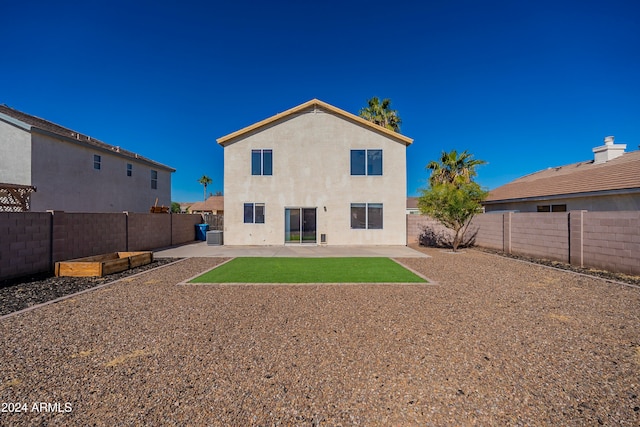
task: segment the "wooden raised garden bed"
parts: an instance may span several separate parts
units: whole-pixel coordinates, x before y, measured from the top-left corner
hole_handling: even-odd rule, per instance
[[[55,263],[55,276],[62,276],[85,277],[94,276],[102,276],[123,271],[132,268],[151,263],[153,260],[153,252],[118,252],[64,261]]]

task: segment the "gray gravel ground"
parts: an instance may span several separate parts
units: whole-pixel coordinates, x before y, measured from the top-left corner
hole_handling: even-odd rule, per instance
[[[27,403],[27,413],[0,413],[0,425],[309,425],[555,425],[640,425],[640,289],[529,264],[473,250],[460,254],[421,248],[433,257],[401,261],[439,283],[435,285],[279,285],[269,286],[175,285],[224,260],[209,258],[188,259],[73,298],[0,321],[0,403]],[[40,402],[60,404],[60,413],[38,413],[32,406]]]

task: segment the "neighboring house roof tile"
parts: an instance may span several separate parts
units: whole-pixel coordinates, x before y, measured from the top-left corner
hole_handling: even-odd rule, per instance
[[[206,201],[202,202],[196,202],[192,204],[188,209],[192,212],[205,212],[220,211],[224,211],[224,196],[210,196]]]
[[[227,143],[250,132],[258,130],[286,117],[300,113],[315,106],[354,122],[358,123],[367,127],[376,132],[381,133],[398,141],[403,143],[408,146],[413,142],[413,139],[385,128],[353,114],[333,106],[317,99],[313,99],[300,105],[249,126],[217,139],[218,143],[223,146]]]
[[[555,168],[551,168],[525,176],[491,191],[486,202],[494,202],[518,199],[537,198],[548,196],[571,195],[585,193],[640,189],[640,151],[628,152],[608,162],[596,164],[592,161],[581,162]]]
[[[156,167],[175,172],[175,169],[117,146],[110,145],[89,136],[64,127],[49,121],[14,109],[3,104],[0,104],[0,115],[3,114],[21,122],[33,128],[63,137],[74,142],[108,151],[120,156],[151,164]]]

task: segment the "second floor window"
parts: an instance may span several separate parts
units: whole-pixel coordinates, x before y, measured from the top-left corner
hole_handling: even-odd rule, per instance
[[[252,175],[272,175],[272,149],[257,149],[251,151],[251,171]]]
[[[94,169],[99,170],[101,169],[101,156],[99,155],[94,155],[93,157],[93,161]]]
[[[382,175],[383,158],[382,149],[368,149],[366,150],[351,150],[351,175],[357,176],[368,175]]]
[[[128,162],[127,167],[127,176],[130,177],[132,176],[132,164],[129,164]]]
[[[157,185],[158,175],[157,171],[153,170],[151,170],[151,188],[153,189],[157,189]]]

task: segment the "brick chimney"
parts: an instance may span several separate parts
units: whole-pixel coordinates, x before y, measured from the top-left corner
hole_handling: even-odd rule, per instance
[[[626,148],[626,144],[614,144],[614,136],[608,136],[604,138],[604,145],[593,148],[594,158],[594,164],[598,164],[608,162],[606,161],[612,160],[624,154]]]

